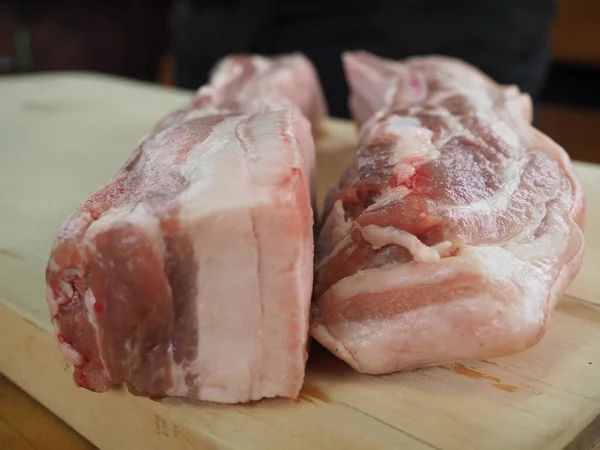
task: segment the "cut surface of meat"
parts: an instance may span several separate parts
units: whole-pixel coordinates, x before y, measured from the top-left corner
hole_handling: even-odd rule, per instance
[[[497,357],[522,351],[537,343],[545,333],[553,309],[581,266],[583,250],[584,195],[565,150],[531,126],[531,101],[515,87],[498,85],[475,68],[455,59],[437,56],[417,57],[396,63],[364,52],[350,52],[343,57],[351,92],[349,104],[359,128],[359,147],[349,167],[328,197],[323,228],[317,241],[315,300],[311,335],[360,372],[379,374],[463,360]]]
[[[74,367],[75,384],[100,393],[124,382],[133,394],[154,397],[172,396],[229,403],[235,403],[276,396],[297,397],[303,382],[307,350],[310,302],[313,279],[313,206],[311,202],[315,152],[308,113],[316,126],[324,118],[323,97],[310,70],[289,70],[294,66],[305,67],[309,62],[301,55],[268,58],[245,55],[227,58],[214,70],[210,85],[201,88],[189,105],[165,118],[139,145],[113,179],[88,197],[63,225],[52,249],[46,272],[47,300],[60,349]],[[297,99],[297,85],[311,91],[312,98]],[[237,97],[227,81],[235,78]],[[260,90],[269,88],[268,97]]]

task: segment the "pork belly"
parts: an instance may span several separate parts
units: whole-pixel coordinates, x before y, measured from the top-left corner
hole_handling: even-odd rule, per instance
[[[314,314],[311,335],[361,373],[381,374],[462,360],[498,357],[520,352],[536,344],[544,335],[554,308],[582,265],[584,195],[566,152],[552,140],[531,126],[532,109],[530,98],[515,87],[499,85],[472,66],[455,59],[436,56],[410,58],[400,62],[386,60],[365,52],[350,52],[343,57],[351,92],[350,107],[359,128],[359,145],[353,160],[327,199],[324,227],[318,239]]]
[[[311,121],[317,127],[325,114],[322,94],[308,62],[301,54],[270,58],[238,54],[219,62],[208,85],[201,88],[187,106],[167,116],[145,137],[112,180],[87,197],[63,225],[53,245],[47,269],[47,300],[60,348],[73,367],[76,385],[99,392],[124,383],[133,394],[154,397],[172,396],[229,403],[242,402],[276,396],[297,397],[303,382],[307,350],[310,302],[313,279],[313,206],[311,202],[315,152]],[[310,91],[304,99],[296,94],[300,86]]]

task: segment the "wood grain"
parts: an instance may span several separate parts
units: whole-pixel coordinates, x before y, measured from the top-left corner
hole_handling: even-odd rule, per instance
[[[46,450],[55,449],[86,450],[96,448],[57,417],[3,376],[0,374],[0,449],[33,449]]]
[[[593,422],[600,414],[600,278],[600,241],[597,234],[600,229],[600,166],[578,163],[577,169],[589,195],[586,260],[582,271],[555,312],[547,334],[539,345],[521,354],[491,361],[468,362],[379,377],[360,375],[317,345],[313,346],[304,388],[298,402],[280,399],[233,406],[170,399],[158,402],[132,396],[120,389],[99,395],[73,387],[70,368],[58,351],[50,329],[44,295],[43,274],[50,246],[58,227],[84,195],[108,179],[127,157],[137,141],[165,111],[179,106],[189,94],[111,78],[82,75],[58,75],[6,79],[0,83],[0,133],[4,143],[0,158],[0,191],[13,193],[0,196],[0,227],[0,371],[100,448],[127,448],[324,449],[533,449],[592,448],[597,435]],[[344,167],[354,143],[354,128],[347,123],[332,120],[319,142],[319,199]],[[15,434],[7,431],[7,439],[16,440]]]

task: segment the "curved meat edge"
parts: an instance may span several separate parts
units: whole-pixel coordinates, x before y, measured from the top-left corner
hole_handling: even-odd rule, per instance
[[[477,70],[460,61],[443,57],[420,57],[401,62],[388,61],[364,52],[347,53],[344,60],[351,89],[350,106],[360,127],[360,143],[355,160],[330,194],[325,223],[317,245],[317,285],[311,335],[358,371],[373,374],[380,374],[461,360],[488,358],[516,353],[535,345],[544,334],[554,307],[579,270],[583,255],[584,194],[565,151],[548,137],[531,127],[530,100],[513,87],[501,87]],[[387,176],[376,168],[365,185],[370,163],[380,157],[381,153],[369,153],[369,147],[378,149],[392,135],[395,140],[387,149],[398,149],[401,142],[431,142],[414,140],[415,132],[436,134],[439,130],[410,122],[426,109],[437,114],[448,113],[444,120],[452,122],[480,112],[469,103],[488,102],[496,120],[524,142],[533,153],[541,152],[556,164],[557,183],[553,202],[539,207],[550,214],[517,242],[487,242],[483,245],[459,238],[453,252],[432,263],[417,261],[418,254],[395,250],[394,244],[375,249],[357,231],[367,223],[385,222],[387,226],[420,228],[417,223],[386,216],[386,205],[400,202],[414,193],[413,186],[390,188]],[[349,210],[343,206],[349,189],[357,189],[357,182],[380,191],[365,210]],[[400,153],[396,163],[388,167],[391,171],[404,163],[421,170]],[[553,236],[557,250],[553,252],[543,240]],[[402,126],[390,134],[389,117]],[[527,261],[527,250],[537,248],[537,257]],[[468,102],[466,110],[461,112],[456,100]],[[401,202],[394,213],[402,214]],[[451,78],[444,87],[443,76]],[[545,222],[554,219],[552,228]],[[429,155],[431,162],[439,157]]]

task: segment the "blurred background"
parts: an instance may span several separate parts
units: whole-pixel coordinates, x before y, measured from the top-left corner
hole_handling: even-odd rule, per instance
[[[172,0],[77,1],[59,0],[36,1],[26,0],[8,1],[0,0],[0,74],[70,70],[83,70],[101,72],[168,86],[174,86],[174,58],[171,49]],[[540,96],[540,105],[537,126],[566,148],[573,158],[600,163],[600,82],[600,0],[558,0],[550,41],[552,64]]]
[[[91,71],[110,74],[160,85],[167,89],[175,86],[175,62],[172,42],[174,17],[172,0],[0,0],[0,83],[3,75],[55,71]],[[600,163],[600,0],[557,0],[550,38],[551,65],[540,92],[537,126],[564,147],[574,159]],[[0,448],[93,448],[87,442],[0,374],[0,410],[8,413],[0,419]],[[198,44],[217,53],[241,37],[237,30],[249,27],[243,16],[237,15],[237,22],[223,32],[227,39],[220,47],[209,39],[197,38]],[[510,1],[514,7],[537,4],[542,10],[555,3],[551,0],[495,0],[500,9]],[[209,17],[195,36],[208,35],[227,24]],[[481,16],[495,1],[459,0],[460,4],[478,8]],[[278,6],[287,8],[286,14],[295,15],[304,2],[279,0]],[[341,32],[347,38],[354,39],[360,26],[360,20]],[[405,0],[404,4],[429,14],[429,10],[418,0]],[[509,39],[519,44],[520,36],[508,27],[503,28]],[[446,14],[454,12],[448,7],[444,10],[444,0],[428,0],[427,6],[435,3]],[[221,7],[234,1],[202,0],[203,4]],[[329,2],[326,14],[334,21],[340,13]],[[37,447],[23,436],[40,436],[44,443]],[[530,15],[519,23],[521,31],[528,31]],[[19,444],[13,447],[1,445],[7,436]],[[379,0],[345,0],[347,5]],[[327,30],[331,22],[324,21],[319,31]],[[188,42],[193,53],[195,42]],[[391,26],[398,27],[393,16]],[[454,30],[460,30],[461,25],[454,24]],[[318,37],[312,45],[319,46]],[[502,26],[504,17],[497,19]],[[231,36],[227,35],[232,27],[234,31]],[[489,48],[482,45],[485,54]]]

